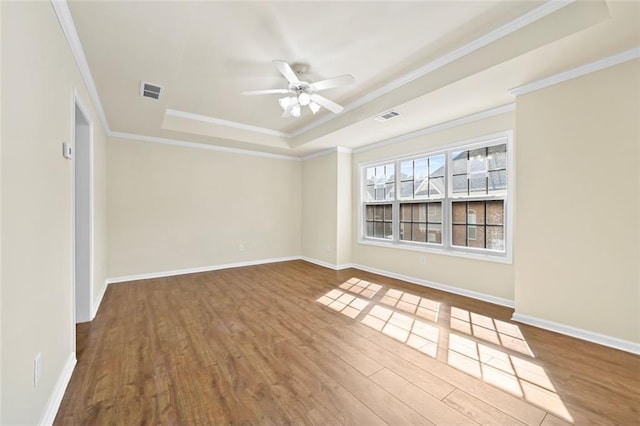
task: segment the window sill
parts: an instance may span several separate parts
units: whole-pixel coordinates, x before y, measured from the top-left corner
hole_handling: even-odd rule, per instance
[[[400,244],[395,244],[388,242],[365,239],[360,238],[358,244],[373,246],[395,249],[405,250],[432,254],[450,256],[463,258],[511,265],[513,262],[510,255],[501,256],[460,251],[454,251],[432,247]]]

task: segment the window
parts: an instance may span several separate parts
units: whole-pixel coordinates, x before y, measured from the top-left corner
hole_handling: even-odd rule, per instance
[[[462,252],[507,257],[508,223],[509,162],[510,136],[504,136],[471,145],[461,146],[444,151],[433,152],[362,167],[363,184],[362,188],[363,228],[361,242],[379,242],[391,245],[421,247],[449,252]]]

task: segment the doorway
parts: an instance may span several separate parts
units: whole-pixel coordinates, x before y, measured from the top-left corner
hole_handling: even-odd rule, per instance
[[[92,313],[93,307],[93,139],[92,124],[75,98],[74,113],[74,151],[73,155],[74,171],[74,270],[75,304],[75,323],[91,321],[93,317]]]

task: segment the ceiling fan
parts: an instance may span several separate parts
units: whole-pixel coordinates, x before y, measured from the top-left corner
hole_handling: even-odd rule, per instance
[[[279,104],[283,110],[282,117],[293,117],[297,118],[301,116],[302,106],[308,106],[314,115],[323,107],[334,113],[340,113],[344,108],[340,105],[316,93],[320,91],[345,85],[353,84],[356,80],[352,75],[346,74],[312,83],[300,80],[299,76],[303,76],[308,67],[303,64],[293,64],[293,66],[284,61],[278,60],[274,60],[273,62],[281,74],[285,77],[288,82],[288,89],[272,89],[248,91],[243,92],[243,95],[286,94],[287,96],[279,99]]]

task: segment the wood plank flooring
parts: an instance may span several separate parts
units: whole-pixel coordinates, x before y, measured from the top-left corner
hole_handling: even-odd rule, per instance
[[[215,424],[429,425],[480,424],[522,425],[603,424],[640,425],[640,357],[509,321],[513,310],[353,269],[334,271],[301,261],[287,262],[110,285],[94,322],[77,325],[77,365],[54,424],[58,425]]]

